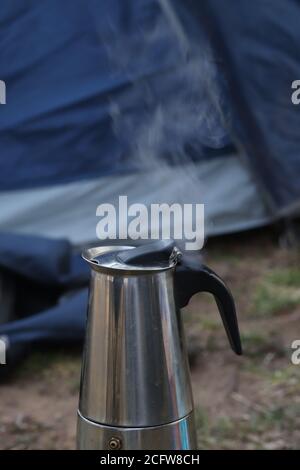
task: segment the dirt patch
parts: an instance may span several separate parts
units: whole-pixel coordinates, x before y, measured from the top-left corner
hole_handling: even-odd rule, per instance
[[[32,355],[24,364],[23,368],[7,383],[0,387],[1,419],[0,429],[1,447],[7,449],[71,449],[75,447],[76,412],[78,402],[78,390],[80,371],[80,352],[69,353],[48,351],[43,351]]]

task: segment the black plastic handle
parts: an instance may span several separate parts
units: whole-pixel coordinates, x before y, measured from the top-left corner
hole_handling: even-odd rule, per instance
[[[175,280],[175,287],[177,299],[180,309],[188,304],[191,297],[198,292],[209,292],[214,296],[231,346],[234,352],[240,356],[242,353],[242,349],[234,301],[231,293],[221,278],[215,273],[207,267],[198,263],[194,260],[184,256],[176,269]]]

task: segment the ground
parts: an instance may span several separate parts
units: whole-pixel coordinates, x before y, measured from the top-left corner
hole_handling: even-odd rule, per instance
[[[295,248],[280,248],[276,233],[264,230],[251,232],[241,235],[210,240],[206,247],[205,262],[225,279],[232,291],[236,300],[245,355],[236,357],[230,349],[213,300],[206,293],[195,296],[183,313],[185,321],[188,345],[190,352],[192,380],[196,410],[199,449],[300,449],[300,365],[293,365],[291,361],[291,342],[300,337],[300,251]],[[0,386],[0,449],[75,449],[76,415],[80,370],[80,350],[36,351],[30,356],[9,381]]]

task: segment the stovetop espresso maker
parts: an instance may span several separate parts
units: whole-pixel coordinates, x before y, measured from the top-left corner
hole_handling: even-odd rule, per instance
[[[83,258],[92,266],[86,337],[84,349],[78,417],[77,444],[78,449],[128,449],[183,450],[196,448],[196,436],[193,412],[193,401],[186,348],[180,311],[195,293],[205,291],[214,295],[232,348],[238,355],[242,352],[234,302],[230,292],[224,283],[216,274],[193,257],[182,256],[173,241],[163,240],[136,248],[125,246],[111,246],[88,249],[83,254]]]

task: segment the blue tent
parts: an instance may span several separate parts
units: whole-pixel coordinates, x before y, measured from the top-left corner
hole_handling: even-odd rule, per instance
[[[291,101],[291,83],[300,77],[298,54],[300,40],[300,4],[294,0],[250,1],[227,0],[225,9],[217,0],[121,0],[45,0],[41,2],[34,0],[2,0],[0,15],[0,79],[6,83],[6,105],[0,105],[1,170],[0,175],[0,265],[6,277],[13,276],[13,291],[18,305],[9,304],[19,318],[0,327],[0,335],[4,335],[10,344],[22,344],[42,340],[80,340],[84,334],[86,290],[88,274],[78,254],[83,245],[96,242],[96,207],[103,202],[115,203],[119,195],[127,195],[129,202],[201,202],[206,206],[206,235],[220,234],[262,225],[284,217],[297,216],[300,203],[300,135],[299,131],[300,111]],[[28,297],[36,299],[35,305],[30,304]]]

